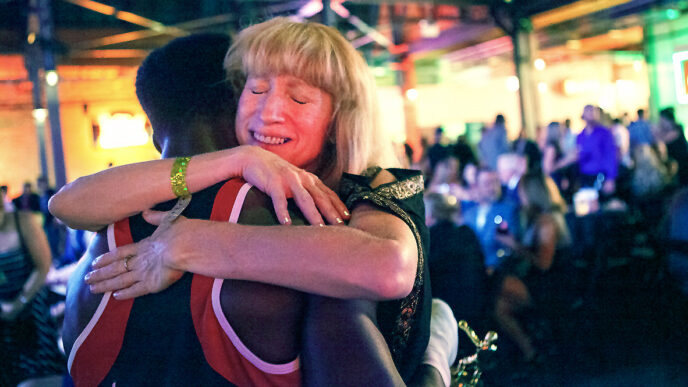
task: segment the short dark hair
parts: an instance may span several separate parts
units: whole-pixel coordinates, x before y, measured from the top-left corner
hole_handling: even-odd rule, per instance
[[[676,123],[675,116],[675,112],[673,107],[669,107],[662,109],[659,113],[660,117],[664,118],[669,121],[673,123]]]
[[[505,118],[503,114],[498,114],[495,119],[495,123],[498,124],[504,124],[505,122]]]
[[[231,39],[228,35],[213,33],[204,33],[178,38],[151,52],[142,63],[137,72],[136,83],[136,94],[155,131],[163,131],[169,134],[189,128],[189,121],[199,116],[212,118],[229,108],[236,110],[236,100],[234,90],[225,82],[226,78],[223,63],[224,57],[230,45]]]

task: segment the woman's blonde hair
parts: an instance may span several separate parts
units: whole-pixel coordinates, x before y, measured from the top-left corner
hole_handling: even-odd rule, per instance
[[[522,176],[519,182],[519,189],[526,198],[528,210],[535,214],[543,212],[559,211],[563,213],[566,212],[566,205],[555,182],[551,178],[540,173],[529,172]]]
[[[563,246],[571,243],[571,237],[564,216],[567,210],[566,204],[556,184],[553,179],[540,173],[530,172],[523,175],[519,182],[519,195],[526,195],[527,206],[525,209],[529,221],[534,221],[542,214],[550,214],[557,226],[558,230],[558,243]]]
[[[329,93],[333,102],[333,115],[326,143],[320,157],[318,175],[329,184],[337,184],[343,172],[359,173],[371,166],[393,167],[398,165],[389,136],[385,134],[379,122],[377,94],[373,78],[363,58],[343,36],[335,29],[321,24],[309,22],[296,22],[286,18],[279,17],[249,27],[241,31],[226,55],[224,65],[229,77],[235,81],[235,86],[243,88],[243,83],[248,75],[261,76],[271,74],[286,74],[295,76]]]

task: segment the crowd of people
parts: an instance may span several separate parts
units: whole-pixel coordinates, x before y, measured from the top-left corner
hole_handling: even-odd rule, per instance
[[[492,324],[513,341],[525,363],[536,362],[544,349],[534,344],[533,334],[523,327],[523,315],[538,309],[540,315],[556,316],[580,301],[573,283],[575,258],[594,263],[596,257],[574,256],[579,251],[573,246],[582,244],[569,228],[579,223],[593,224],[598,220],[576,221],[589,215],[600,217],[607,213],[616,213],[639,226],[635,230],[650,236],[646,243],[663,242],[671,238],[663,222],[673,195],[684,188],[688,147],[682,127],[676,120],[673,108],[662,109],[652,124],[643,109],[638,109],[636,121],[628,122],[627,115],[614,120],[599,107],[588,105],[582,109],[583,129],[575,135],[569,120],[553,122],[539,129],[533,140],[522,135],[513,141],[508,140],[504,117],[498,114],[493,125],[484,128],[480,142],[471,146],[462,135],[454,143],[446,144],[441,126],[435,132],[435,143],[427,147],[419,166],[428,177],[425,198],[431,237],[430,270],[433,294],[446,300],[457,315],[480,327]],[[631,246],[638,235],[623,235],[629,230],[621,229],[613,230],[615,235],[595,235],[595,228],[587,228],[585,238],[600,251],[586,250],[587,255],[603,254],[604,245],[616,238]],[[671,253],[665,265],[673,280],[686,289],[686,257],[680,255],[680,249]],[[682,245],[674,240],[673,246]]]
[[[21,195],[11,200],[3,186],[0,214],[0,289],[3,350],[0,355],[0,385],[14,385],[28,379],[59,385],[67,372],[77,385],[141,384],[154,379],[164,385],[234,383],[238,385],[302,384],[450,385],[449,365],[457,359],[457,317],[482,331],[496,328],[514,343],[526,363],[538,362],[543,350],[523,322],[523,316],[537,309],[551,316],[573,305],[570,284],[571,245],[578,243],[570,229],[571,218],[607,211],[623,211],[641,219],[648,230],[659,224],[669,197],[688,183],[688,143],[671,107],[663,110],[652,125],[642,109],[632,123],[625,116],[614,120],[599,107],[588,105],[581,110],[585,126],[576,136],[569,120],[549,123],[531,139],[524,134],[509,142],[505,117],[499,114],[474,145],[462,137],[447,146],[440,127],[415,170],[401,169],[390,142],[376,126],[375,88],[364,61],[340,34],[328,27],[276,18],[245,29],[233,43],[227,35],[207,34],[180,38],[153,52],[138,69],[136,93],[151,122],[154,142],[163,160],[117,167],[74,181],[56,193],[41,176],[37,194],[27,182]],[[685,229],[676,214],[667,221],[668,271],[688,290]],[[686,194],[679,193],[671,208],[684,212]],[[55,284],[68,286],[66,298],[48,289]],[[203,46],[204,56],[193,55]]]

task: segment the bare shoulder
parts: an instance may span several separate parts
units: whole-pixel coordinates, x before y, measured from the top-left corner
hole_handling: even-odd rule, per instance
[[[384,184],[392,183],[397,181],[396,177],[390,172],[388,170],[382,169],[375,177],[371,183],[371,188],[376,188]]]

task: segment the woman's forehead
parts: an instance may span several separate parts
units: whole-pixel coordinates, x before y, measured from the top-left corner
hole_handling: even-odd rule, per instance
[[[317,89],[326,93],[330,93],[323,87],[312,83],[298,75],[287,72],[269,73],[271,72],[264,72],[260,73],[249,73],[247,77],[247,82],[251,83],[260,82],[269,82],[271,78],[278,77],[283,77],[288,87],[297,88],[302,88]]]

